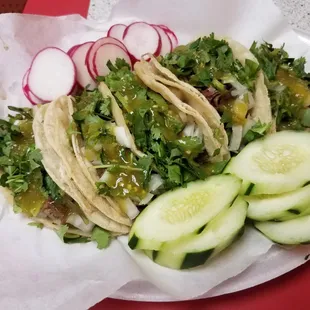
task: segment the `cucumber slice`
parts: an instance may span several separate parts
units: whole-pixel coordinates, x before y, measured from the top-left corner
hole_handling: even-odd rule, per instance
[[[207,225],[200,234],[192,234],[174,241],[165,243],[160,251],[148,251],[146,254],[155,262],[166,267],[176,269],[186,269],[196,267],[203,264],[209,259],[219,253],[226,248],[243,233],[247,210],[247,202],[240,197],[238,197],[232,205],[231,207],[222,211],[211,221]]]
[[[277,243],[286,245],[307,244],[310,242],[310,215],[306,215],[308,216],[301,217],[287,221],[283,222],[257,222],[254,224],[256,228],[264,234],[268,238],[273,241]]]
[[[284,212],[283,213],[282,215],[275,219],[273,220],[279,222],[286,221],[294,219],[308,215],[310,215],[310,207],[306,209],[305,210],[298,214],[298,210],[292,209],[288,211]],[[295,210],[295,214],[294,212]]]
[[[242,180],[242,184],[239,193],[241,195],[249,195],[252,190],[254,183],[253,185],[250,181]],[[222,173],[223,174],[232,174],[234,175],[233,171],[231,169],[232,165],[233,167],[232,163],[234,160],[234,158],[232,158],[227,165]]]
[[[247,145],[234,159],[229,165],[229,172],[239,177],[243,180],[254,184],[250,194],[252,195],[265,194],[278,194],[294,190],[301,187],[305,184],[309,182],[310,178],[310,132],[305,132],[283,131],[265,137]]]
[[[307,211],[310,212],[310,184],[304,187],[288,193],[275,195],[268,195],[248,196],[243,198],[249,203],[247,216],[252,219],[258,221],[280,220],[284,218],[289,219],[295,218],[303,214]]]
[[[160,196],[148,205],[139,216],[134,223],[130,232],[128,245],[132,249],[159,250],[163,243],[174,240],[198,230],[212,219],[225,208],[229,206],[238,194],[241,184],[241,180],[235,176],[229,175],[218,175],[210,177],[204,181],[197,181],[188,184],[186,188],[180,188],[166,193]]]

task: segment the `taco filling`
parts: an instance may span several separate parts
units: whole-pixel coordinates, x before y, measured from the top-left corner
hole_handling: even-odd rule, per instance
[[[170,53],[163,57],[159,58],[160,64],[171,71],[177,78],[191,85],[198,90],[221,115],[221,120],[224,124],[229,140],[229,149],[232,151],[238,151],[241,146],[249,142],[246,134],[253,128],[260,132],[260,136],[267,132],[270,126],[269,122],[262,122],[263,117],[253,117],[256,101],[256,94],[261,86],[257,85],[260,72],[260,67],[253,55],[238,43],[232,40],[228,41],[216,39],[212,33],[209,37],[203,37],[185,46],[179,46]]]
[[[0,179],[1,186],[9,189],[13,197],[15,213],[22,213],[28,217],[33,221],[30,225],[41,227],[46,226],[56,231],[63,240],[68,243],[77,242],[87,242],[91,240],[93,231],[95,225],[87,219],[77,203],[58,186],[47,172],[42,163],[42,155],[40,150],[36,148],[33,130],[33,109],[9,107],[10,111],[17,112],[14,116],[9,115],[9,120],[0,120],[0,167],[3,172]]]
[[[183,113],[157,93],[148,88],[130,68],[125,63],[120,61],[114,66],[109,65],[111,72],[103,79],[106,84],[99,85],[99,89],[91,91],[85,91],[79,96],[75,96],[75,111],[73,115],[75,130],[82,139],[81,148],[85,157],[96,170],[98,178],[96,183],[99,193],[104,196],[116,199],[129,199],[136,205],[145,205],[157,195],[178,186],[182,186],[191,181],[205,178],[211,174],[220,173],[227,162],[223,162],[213,165],[209,163],[209,158],[204,145],[202,133],[192,117]],[[124,127],[117,126],[112,109],[112,100],[116,100],[118,106],[125,120],[125,124],[133,136],[135,145],[140,151],[140,155],[132,151],[131,145],[126,136]],[[107,85],[111,96],[104,93]]]
[[[265,79],[271,102],[273,116],[275,120],[275,124],[278,131],[287,129],[296,130],[308,130],[310,127],[310,74],[305,72],[305,65],[306,61],[304,57],[296,59],[289,57],[288,53],[284,50],[284,45],[279,48],[274,48],[272,44],[266,43],[259,45],[255,42],[251,46],[251,51],[257,58],[265,74]]]

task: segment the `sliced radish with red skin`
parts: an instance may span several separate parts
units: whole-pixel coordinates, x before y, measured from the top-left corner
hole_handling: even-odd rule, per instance
[[[172,50],[172,42],[169,36],[165,30],[159,26],[155,25],[152,25],[158,32],[161,38],[161,44],[162,42],[161,48],[160,55],[166,55],[166,54],[171,52]]]
[[[75,66],[70,56],[58,48],[54,47],[49,47],[40,51],[35,57],[31,65],[28,80],[28,85],[31,92],[39,98],[45,101],[51,101],[61,96],[70,94],[76,82],[76,71]]]
[[[120,41],[114,38],[110,37],[104,37],[99,39],[92,45],[87,54],[85,59],[87,68],[90,75],[95,81],[97,76],[97,75],[94,69],[94,63],[93,63],[96,52],[103,44],[114,44],[119,46],[125,50],[126,52],[127,50],[127,49],[125,45]]]
[[[80,45],[74,45],[76,46],[72,46],[67,52],[67,53],[71,58],[72,56],[75,51]]]
[[[161,27],[161,28],[170,30],[170,28],[165,25],[161,24],[157,25],[159,27]]]
[[[178,39],[174,32],[171,30],[166,26],[162,25],[157,25],[164,30],[169,37],[172,43],[172,49],[173,49],[178,46]]]
[[[88,71],[87,66],[85,62],[86,56],[89,50],[95,42],[85,42],[77,47],[72,53],[71,57],[75,65],[76,69],[76,79],[78,84],[83,88],[84,88],[88,85],[90,85],[88,89],[92,90],[96,87],[96,83],[90,75]]]
[[[127,26],[124,24],[116,24],[112,26],[111,26],[109,30],[108,31],[107,35],[108,37],[112,37],[117,39],[121,41],[122,41],[123,35],[125,30]]]
[[[69,95],[73,95],[72,96],[76,95],[81,88],[78,84],[77,82],[76,84],[72,90]]]
[[[108,67],[107,66],[107,62],[110,60],[112,64],[114,64],[116,59],[118,58],[123,59],[131,66],[131,59],[127,52],[119,46],[114,44],[103,44],[97,51],[95,55],[94,61],[95,69],[96,74],[100,76],[104,76],[108,74],[110,71]]]
[[[155,28],[149,24],[142,22],[136,22],[131,24],[125,29],[123,37],[123,41],[126,46],[128,51],[136,60],[140,60],[144,54],[149,53],[154,54],[152,55],[158,56],[161,50],[161,38],[156,28]]]
[[[28,77],[30,69],[28,69],[25,74],[22,81],[22,89],[25,96],[31,103],[31,104],[35,105],[40,104],[45,102],[43,101],[31,93],[30,89],[29,88],[27,83],[28,79]]]

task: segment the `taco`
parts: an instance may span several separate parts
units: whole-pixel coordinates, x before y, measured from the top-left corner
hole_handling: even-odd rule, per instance
[[[286,130],[309,130],[310,126],[310,74],[305,72],[306,59],[303,57],[295,59],[289,56],[284,49],[284,44],[281,48],[276,48],[271,44],[267,43],[259,44],[255,41],[251,46],[250,50],[257,58],[261,66],[265,76],[265,80],[271,103],[274,126],[277,131]]]
[[[10,110],[18,113],[14,116],[10,115],[8,120],[0,120],[1,131],[0,142],[1,168],[2,172],[1,181],[1,185],[5,189],[10,189],[9,202],[14,204],[14,212],[23,214],[32,220],[31,225],[41,227],[45,226],[54,230],[61,234],[62,239],[66,242],[70,243],[75,242],[86,242],[91,240],[92,232],[95,228],[95,224],[101,224],[91,217],[87,217],[81,205],[83,205],[83,198],[79,199],[79,192],[75,190],[70,181],[66,179],[62,162],[47,142],[42,126],[43,118],[47,105],[41,108],[34,110],[9,107]],[[35,111],[35,117],[32,116]]]
[[[208,37],[202,37],[185,46],[180,46],[165,56],[156,60],[153,56],[149,63],[143,62],[144,65],[158,82],[166,86],[176,93],[178,97],[192,106],[203,116],[213,130],[213,134],[224,146],[229,139],[229,151],[237,151],[252,138],[253,132],[260,136],[270,131],[272,119],[270,102],[267,89],[264,83],[264,77],[257,60],[253,54],[241,44],[233,40],[216,38],[212,34]],[[222,123],[224,124],[225,132],[223,130]]]
[[[86,90],[80,95],[71,98],[67,97],[70,126],[70,135],[75,156],[84,175],[101,196],[111,204],[118,205],[131,219],[139,213],[138,209],[142,208],[158,195],[168,190],[198,179],[205,179],[208,175],[220,173],[227,163],[229,156],[224,157],[221,151],[221,143],[213,137],[211,128],[206,120],[192,107],[184,103],[173,93],[168,89],[159,87],[150,80],[142,67],[136,67],[133,73],[125,62],[118,60],[114,66],[110,66],[110,72],[107,76],[103,77],[98,89]]]
[[[69,126],[71,121],[69,111],[70,97],[64,96],[52,102],[47,106],[44,119],[44,131],[47,141],[52,147],[61,159],[65,167],[65,171],[88,202],[95,210],[100,212],[102,221],[104,221],[101,226],[106,229],[113,232],[122,234],[128,232],[131,222],[125,213],[123,213],[117,204],[112,204],[106,199],[98,194],[81,169],[78,161],[72,149],[68,133]]]

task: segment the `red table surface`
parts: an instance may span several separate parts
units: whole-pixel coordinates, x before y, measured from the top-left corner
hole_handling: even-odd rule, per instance
[[[135,302],[110,299],[106,299],[90,309],[95,310],[129,309],[142,310],[153,310],[157,309],[164,310],[187,310],[191,309],[208,310],[258,310],[262,309],[267,310],[271,309],[276,310],[310,310],[310,296],[307,295],[310,288],[310,263],[306,264],[278,278],[256,287],[239,292],[218,297],[201,300],[181,302],[165,303]],[[89,6],[89,0],[28,0],[23,13],[54,16],[70,14],[80,14],[86,18]]]

